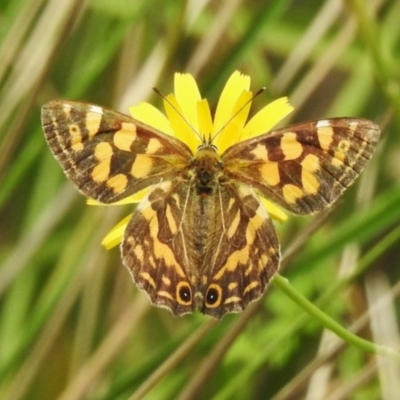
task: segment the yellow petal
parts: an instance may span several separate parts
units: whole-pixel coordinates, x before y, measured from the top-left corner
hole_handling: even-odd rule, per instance
[[[198,146],[201,142],[198,136],[198,130],[190,124],[191,123],[184,118],[183,112],[175,96],[171,94],[164,99],[164,107],[174,133],[174,136],[188,145],[194,153]]]
[[[174,77],[174,93],[177,101],[179,105],[184,118],[198,133],[199,131],[198,117],[197,110],[197,103],[201,100],[201,96],[197,84],[192,75],[188,74],[182,74],[176,73]]]
[[[127,225],[132,215],[128,215],[115,226],[111,229],[102,241],[101,244],[108,250],[118,245],[121,241]]]
[[[110,204],[102,203],[90,198],[89,197],[86,201],[87,206],[88,205],[95,206],[106,206],[110,205]],[[111,203],[112,206],[114,204],[112,203]]]
[[[244,129],[243,134],[242,140],[248,139],[268,132],[274,126],[290,113],[294,109],[289,103],[287,97],[282,97],[270,103],[259,111],[247,124]]]
[[[205,137],[207,138],[211,135],[212,129],[212,118],[210,108],[207,100],[203,98],[203,100],[197,102],[197,107],[199,126],[199,133],[201,137]]]
[[[156,108],[150,104],[145,102],[142,102],[137,105],[129,107],[129,110],[133,118],[137,119],[137,120],[153,127],[169,135],[173,135],[172,129],[168,120],[164,114]]]
[[[250,110],[252,94],[250,91],[244,90],[240,95],[232,109],[232,113],[227,121],[225,126],[220,133],[216,132],[215,143],[219,153],[222,154],[227,148],[241,140],[243,128],[245,124]]]
[[[288,216],[277,206],[273,203],[263,197],[259,196],[262,202],[266,208],[268,212],[271,217],[272,218],[280,222],[285,222],[288,218]]]
[[[239,71],[235,71],[228,80],[223,90],[219,99],[215,115],[214,121],[214,125],[213,134],[219,131],[229,120],[232,115],[232,111],[239,97],[244,90],[248,91],[250,87],[250,77],[246,75],[242,75]]]

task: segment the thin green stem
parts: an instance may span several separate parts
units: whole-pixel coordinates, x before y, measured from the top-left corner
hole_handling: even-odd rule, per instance
[[[290,298],[295,301],[298,305],[311,315],[320,321],[321,324],[341,338],[349,344],[359,348],[364,351],[384,356],[388,356],[400,363],[400,354],[392,348],[374,343],[361,338],[355,335],[343,327],[304,297],[289,283],[287,279],[277,274],[273,280],[273,284],[286,294]]]

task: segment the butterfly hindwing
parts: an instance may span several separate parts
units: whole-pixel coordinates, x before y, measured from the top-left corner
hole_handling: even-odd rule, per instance
[[[170,309],[175,315],[181,315],[192,312],[195,306],[193,298],[193,288],[198,285],[198,274],[196,270],[198,263],[188,247],[192,244],[189,234],[188,223],[185,219],[191,210],[187,208],[187,203],[190,192],[190,185],[186,182],[174,180],[162,182],[152,187],[146,197],[139,203],[126,228],[121,246],[122,259],[124,264],[130,272],[137,286],[148,294],[153,304]]]
[[[379,129],[377,125],[370,121],[362,119],[342,118],[338,118],[305,123],[301,123],[241,142],[227,149],[222,157],[225,163],[226,174],[232,178],[257,188],[263,195],[291,211],[300,214],[306,214],[322,210],[332,204],[340,195],[357,177],[371,157],[379,138]]]
[[[138,287],[146,292],[155,305],[168,308],[176,315],[180,315],[198,310],[219,319],[227,312],[240,312],[250,302],[260,297],[269,281],[278,269],[280,255],[279,242],[272,223],[265,208],[249,187],[231,182],[219,186],[206,196],[197,192],[197,188],[189,181],[178,179],[154,185],[144,200],[137,207],[126,229],[122,246],[122,258]]]
[[[216,210],[221,222],[214,226],[210,234],[210,238],[202,262],[202,280],[206,283],[203,287],[204,305],[201,311],[216,318],[220,318],[226,313],[243,311],[247,304],[257,299],[263,294],[268,283],[278,270],[280,257],[280,244],[275,229],[266,209],[258,197],[250,187],[234,182],[228,182],[220,186],[216,198]]]
[[[54,155],[65,171],[81,192],[87,196],[104,203],[110,203],[115,202],[163,179],[167,179],[176,175],[186,165],[191,153],[187,146],[174,138],[162,133],[119,112],[95,105],[71,101],[58,100],[47,103],[42,109],[42,123],[46,139]]]

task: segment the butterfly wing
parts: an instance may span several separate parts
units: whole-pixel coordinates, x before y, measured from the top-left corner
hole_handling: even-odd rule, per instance
[[[164,181],[152,187],[144,199],[139,203],[126,228],[121,246],[123,264],[128,268],[136,285],[148,294],[152,303],[157,306],[169,309],[176,315],[181,315],[192,312],[196,309],[194,295],[198,286],[198,275],[199,255],[193,249],[193,228],[188,220],[191,216],[191,208],[187,205],[190,200],[191,187],[188,182],[177,179],[169,181]]]
[[[56,100],[48,102],[42,109],[42,124],[48,144],[55,157],[62,166],[66,174],[83,194],[100,202],[109,203],[115,202],[163,179],[169,179],[186,167],[192,154],[189,148],[183,143],[176,139],[121,113],[100,106],[72,101]]]
[[[231,182],[220,186],[216,197],[215,212],[215,218],[218,222],[212,229],[209,242],[202,259],[201,278],[202,285],[201,290],[203,302],[199,307],[203,313],[208,314],[216,318],[221,318],[225,313],[240,312],[245,308],[247,304],[257,299],[264,293],[266,286],[278,269],[280,258],[280,244],[271,220],[266,209],[258,197],[251,188],[238,182]]]
[[[222,157],[225,163],[225,171],[226,175],[249,185],[257,189],[265,196],[285,208],[297,214],[305,214],[322,210],[332,204],[348,186],[352,184],[371,157],[378,141],[380,133],[379,128],[375,123],[364,119],[338,118],[306,123],[301,123],[244,141],[227,149]]]

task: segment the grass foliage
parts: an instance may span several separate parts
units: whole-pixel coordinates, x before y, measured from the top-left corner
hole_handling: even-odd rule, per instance
[[[204,95],[214,105],[229,74],[238,69],[252,77],[252,90],[265,86],[267,90],[255,100],[255,110],[271,100],[287,94],[296,110],[287,123],[341,116],[360,116],[379,122],[384,133],[375,157],[358,181],[329,213],[308,217],[294,217],[278,228],[285,256],[281,274],[290,281],[291,286],[346,329],[367,340],[399,350],[400,232],[400,49],[399,0],[258,1],[254,0],[207,1],[83,0],[2,0],[0,6],[0,397],[4,399],[76,400],[191,399],[394,399],[400,392],[400,364],[391,358],[370,354],[335,335],[273,284],[262,299],[240,315],[228,315],[220,323],[197,314],[176,319],[167,311],[151,307],[146,296],[134,287],[116,249],[106,252],[99,243],[104,235],[130,208],[123,207],[89,207],[67,180],[45,144],[39,117],[41,105],[52,98],[67,98],[97,103],[126,112],[129,105],[145,100],[159,106],[162,101],[150,90],[155,85],[164,95],[172,91],[174,71],[189,72],[195,76]]]

